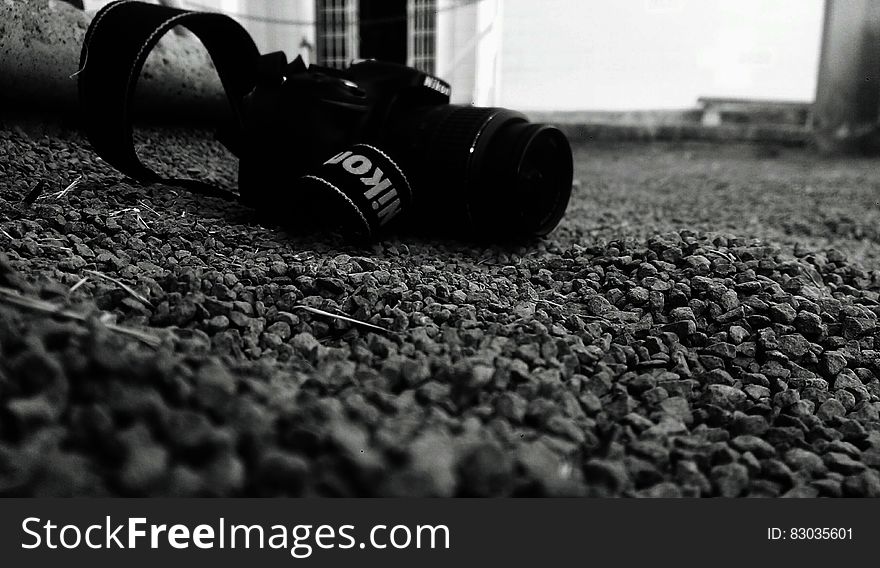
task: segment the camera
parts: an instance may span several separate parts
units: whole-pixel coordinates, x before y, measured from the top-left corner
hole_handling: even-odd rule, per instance
[[[242,105],[243,139],[240,155],[239,186],[243,201],[262,211],[270,211],[289,224],[305,230],[336,229],[355,237],[367,238],[388,230],[488,240],[506,240],[544,236],[555,228],[563,216],[570,197],[573,171],[571,149],[563,133],[551,125],[531,123],[523,114],[508,109],[450,104],[450,86],[440,79],[404,65],[372,60],[359,61],[342,70],[304,64],[300,57],[288,64],[282,53],[263,55],[255,88],[245,96]]]
[[[163,34],[177,25],[187,28],[206,46],[222,83],[232,114],[220,127],[219,140],[239,158],[239,199],[297,232],[338,230],[353,238],[371,239],[392,231],[467,239],[500,240],[526,239],[545,235],[555,228],[565,212],[571,194],[573,165],[570,146],[562,132],[550,125],[531,123],[523,114],[506,109],[450,104],[450,85],[440,79],[405,65],[373,60],[358,61],[342,70],[307,64],[299,57],[289,63],[283,52],[261,54],[246,29],[227,16],[126,0],[109,3],[95,15],[84,39],[77,78],[83,118],[90,141],[101,157],[124,173],[140,181],[169,183],[216,195],[216,189],[196,180],[164,179],[141,162],[134,147],[131,114],[133,92],[147,56]]]

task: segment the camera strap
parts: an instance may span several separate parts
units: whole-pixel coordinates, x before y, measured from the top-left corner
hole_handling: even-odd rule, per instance
[[[132,100],[138,78],[149,53],[167,31],[176,26],[183,26],[194,34],[205,46],[215,66],[232,109],[232,124],[227,127],[225,145],[235,152],[235,142],[241,131],[241,99],[255,86],[261,56],[249,33],[234,20],[222,14],[190,11],[131,0],[120,0],[107,5],[97,12],[85,36],[80,59],[80,70],[77,74],[80,103],[87,135],[95,150],[101,157],[121,172],[137,180],[148,182],[165,182],[203,193],[228,193],[203,182],[184,179],[165,179],[143,164],[138,157],[134,146],[132,124]]]

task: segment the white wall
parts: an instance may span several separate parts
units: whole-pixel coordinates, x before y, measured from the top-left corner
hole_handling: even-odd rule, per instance
[[[502,78],[500,88],[502,106],[531,110],[616,110],[682,108],[692,107],[699,96],[747,97],[809,101],[814,99],[822,21],[823,0],[504,0]]]
[[[821,31],[823,0],[478,0],[438,0],[437,74],[452,83],[454,102],[504,106],[525,110],[631,110],[693,107],[699,96],[742,97],[810,101],[814,99]],[[184,8],[214,7],[223,11],[252,16],[238,19],[251,32],[262,52],[284,50],[290,58],[309,51],[301,48],[303,41],[314,46],[314,26],[274,24],[258,20],[263,17],[304,23],[314,21],[314,0],[171,0]],[[86,0],[87,7],[102,4],[105,0]]]
[[[437,0],[437,56],[435,74],[452,84],[452,102],[463,104],[471,103],[483,106],[497,105],[500,95],[498,88],[500,84],[503,29],[503,0],[480,0],[476,2],[464,2],[460,0]]]
[[[290,60],[301,54],[309,61],[314,56],[315,32],[314,0],[141,0],[153,3],[161,3],[189,10],[204,11],[219,11],[232,16],[248,30],[261,52],[284,51]],[[111,0],[84,0],[85,10],[97,10]]]
[[[301,53],[307,62],[314,62],[315,30],[315,22],[314,0],[176,0],[185,8],[198,9],[193,5],[197,3],[212,6],[217,10],[232,15],[243,15],[236,18],[249,32],[262,53],[277,51],[284,51],[290,61]]]

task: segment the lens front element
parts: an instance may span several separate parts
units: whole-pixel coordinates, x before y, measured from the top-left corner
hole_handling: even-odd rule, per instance
[[[484,141],[487,147],[484,153],[478,154],[480,161],[474,164],[479,182],[472,209],[475,224],[480,218],[501,217],[493,221],[495,231],[512,236],[535,237],[544,236],[553,230],[564,215],[571,193],[573,170],[571,150],[566,138],[557,128],[548,125],[531,123],[522,120],[510,120],[489,139]]]

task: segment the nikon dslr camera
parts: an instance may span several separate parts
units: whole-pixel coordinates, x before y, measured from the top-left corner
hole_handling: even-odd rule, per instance
[[[437,78],[404,65],[371,60],[357,62],[342,70],[304,64],[300,57],[289,63],[282,52],[260,55],[246,31],[224,15],[192,12],[128,1],[112,3],[97,14],[85,38],[79,84],[83,108],[96,122],[87,126],[93,144],[106,160],[133,177],[156,177],[130,152],[120,150],[131,140],[131,120],[117,126],[113,106],[119,97],[127,101],[147,53],[162,34],[175,25],[184,25],[203,41],[217,67],[236,119],[224,142],[239,158],[239,185],[241,200],[296,230],[337,230],[355,238],[373,238],[389,230],[495,241],[539,237],[553,231],[565,213],[572,187],[572,154],[566,137],[553,126],[529,122],[523,114],[505,109],[450,104],[450,85]]]

